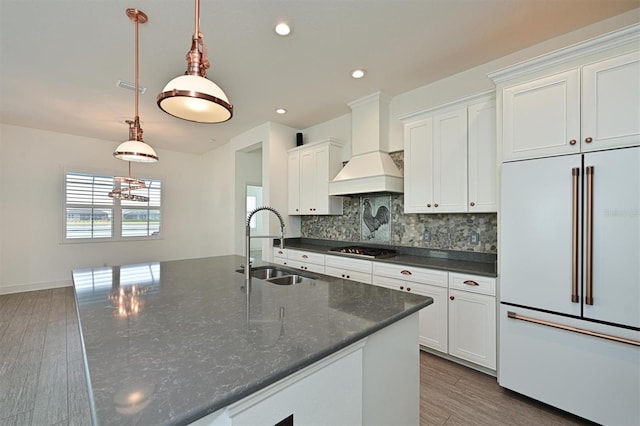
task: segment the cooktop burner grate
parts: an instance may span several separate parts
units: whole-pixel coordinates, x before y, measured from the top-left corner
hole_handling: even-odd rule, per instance
[[[391,249],[379,248],[374,247],[354,246],[348,246],[346,247],[338,247],[330,249],[329,251],[342,253],[350,255],[371,258],[381,258],[392,257],[396,255],[396,251]]]

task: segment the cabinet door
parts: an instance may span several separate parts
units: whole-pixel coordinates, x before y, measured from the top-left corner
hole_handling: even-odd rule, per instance
[[[300,208],[301,214],[313,214],[316,207],[316,182],[315,157],[313,149],[300,151]]]
[[[299,152],[288,154],[288,215],[300,215],[300,157]]]
[[[315,196],[314,207],[314,214],[328,214],[329,212],[329,175],[329,146],[314,149],[315,186],[313,191]]]
[[[447,336],[448,326],[448,318],[447,289],[442,287],[418,284],[410,284],[412,292],[425,296],[432,297],[435,302],[419,311],[419,340],[420,344],[435,350],[447,353],[448,349],[448,340]]]
[[[404,129],[405,147],[404,208],[405,213],[421,213],[433,211],[433,184],[432,180],[433,172],[432,164],[433,150],[433,136],[432,117],[406,124]]]
[[[503,89],[503,161],[542,157],[580,152],[580,126],[580,76],[578,68]]]
[[[491,369],[496,369],[496,310],[495,297],[449,289],[449,354]]]
[[[615,148],[640,144],[640,51],[612,58],[583,67],[582,97],[582,152],[609,148]]]
[[[496,114],[495,99],[470,105],[468,111],[468,212],[497,212],[497,164],[496,141]]]
[[[433,116],[433,200],[434,212],[467,212],[467,111],[466,107],[457,110]]]
[[[402,291],[406,291],[433,298],[434,303],[424,308],[419,311],[419,341],[421,345],[446,353],[448,349],[448,343],[447,334],[448,330],[447,299],[447,288],[435,286],[413,283],[398,279],[375,275],[373,278],[373,284],[379,286]]]

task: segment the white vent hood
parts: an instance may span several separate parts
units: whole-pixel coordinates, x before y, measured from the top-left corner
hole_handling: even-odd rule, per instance
[[[402,174],[388,154],[389,114],[389,99],[380,92],[376,93],[349,103],[352,113],[352,157],[346,165],[329,184],[329,195],[351,195],[367,193],[402,193],[404,188]]]

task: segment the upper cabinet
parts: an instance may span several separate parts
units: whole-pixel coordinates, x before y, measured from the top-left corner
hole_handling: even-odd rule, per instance
[[[502,101],[500,119],[501,125],[502,161],[510,161],[576,153],[631,146],[640,144],[640,54],[638,50],[639,26],[635,26],[505,69],[490,75],[496,81],[498,97]]]
[[[342,197],[328,196],[329,192],[328,186],[329,181],[335,177],[342,167],[342,142],[332,139],[323,141],[294,148],[288,151],[288,215],[317,215],[342,214]]]
[[[486,95],[476,96],[404,118],[405,176],[405,213],[496,212],[496,196],[495,103],[491,97]]]

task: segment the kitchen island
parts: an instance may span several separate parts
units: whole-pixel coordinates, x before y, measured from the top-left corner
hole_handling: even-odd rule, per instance
[[[419,361],[417,311],[433,303],[430,298],[321,275],[296,285],[284,286],[253,278],[250,296],[246,296],[244,274],[236,272],[244,259],[238,256],[219,257],[73,270],[73,276],[94,422],[101,425],[120,424],[250,424],[259,418],[262,424],[274,424],[285,419],[296,425],[312,422],[327,424],[388,423],[393,419],[417,419],[419,394]]]

